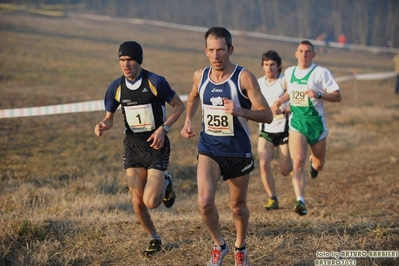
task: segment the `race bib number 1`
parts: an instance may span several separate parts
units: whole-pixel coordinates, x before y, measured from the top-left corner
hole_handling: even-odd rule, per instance
[[[151,104],[145,104],[147,105],[127,106],[124,107],[127,121],[132,131],[135,133],[147,132],[153,130],[155,127],[155,123]]]
[[[207,134],[215,136],[234,136],[234,131],[233,116],[226,113],[223,106],[204,105],[204,124],[205,128],[204,129]]]

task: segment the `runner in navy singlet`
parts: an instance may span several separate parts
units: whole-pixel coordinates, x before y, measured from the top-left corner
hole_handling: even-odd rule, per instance
[[[166,135],[171,127],[177,120],[184,110],[184,104],[178,95],[173,91],[165,78],[142,68],[143,53],[142,48],[137,42],[128,41],[121,44],[118,51],[119,61],[123,76],[116,79],[109,85],[105,95],[105,104],[106,114],[102,121],[95,126],[95,134],[100,137],[104,131],[109,129],[113,126],[114,114],[118,107],[121,106],[123,118],[125,123],[125,137],[123,142],[125,150],[124,158],[124,168],[126,169],[128,186],[131,194],[134,211],[140,223],[150,238],[150,244],[142,253],[146,256],[152,255],[162,250],[162,244],[161,239],[156,230],[148,210],[156,208],[163,202],[168,209],[173,205],[176,196],[173,187],[173,180],[171,174],[166,171],[169,163],[170,149],[169,139]],[[169,117],[166,116],[165,102],[174,108]]]
[[[198,150],[197,182],[198,188],[198,204],[202,218],[212,238],[214,245],[211,258],[208,262],[209,266],[222,265],[222,260],[229,250],[228,245],[225,241],[220,228],[218,211],[215,204],[215,196],[217,188],[217,182],[220,176],[227,182],[230,190],[230,207],[232,211],[237,238],[234,244],[235,248],[234,252],[236,265],[249,265],[245,239],[247,232],[249,217],[249,211],[246,204],[246,197],[250,173],[254,168],[254,162],[252,157],[248,126],[248,120],[264,123],[270,123],[273,119],[271,111],[261,92],[255,76],[250,72],[242,67],[231,62],[230,57],[234,50],[231,35],[227,29],[220,27],[212,27],[205,33],[205,53],[209,60],[211,66],[198,70],[194,73],[192,89],[188,96],[186,117],[185,124],[181,132],[182,136],[189,139],[195,136],[193,129],[192,119],[200,103],[202,108],[202,129],[199,137]]]

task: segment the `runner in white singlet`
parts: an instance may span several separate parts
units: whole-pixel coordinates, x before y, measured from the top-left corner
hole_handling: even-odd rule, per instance
[[[273,159],[275,149],[277,150],[279,163],[279,173],[286,177],[292,170],[292,161],[290,157],[288,145],[288,134],[289,102],[285,102],[278,110],[284,113],[274,114],[273,122],[269,124],[259,123],[259,133],[257,149],[258,151],[261,179],[268,197],[268,202],[263,206],[267,210],[278,209],[279,205],[275,186],[275,182],[271,167],[271,163]],[[262,55],[262,68],[265,75],[258,79],[261,91],[270,106],[284,94],[285,90],[281,65],[281,58],[276,51],[269,50]]]

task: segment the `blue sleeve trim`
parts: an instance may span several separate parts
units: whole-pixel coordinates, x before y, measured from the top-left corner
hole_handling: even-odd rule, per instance
[[[121,77],[111,82],[111,84],[109,85],[105,95],[104,102],[105,107],[106,111],[113,113],[116,111],[120,104],[115,98],[117,91],[120,85],[121,79]]]

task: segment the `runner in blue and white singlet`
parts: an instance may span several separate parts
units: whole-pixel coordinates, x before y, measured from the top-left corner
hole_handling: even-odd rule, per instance
[[[202,129],[198,145],[198,151],[201,153],[209,153],[218,156],[243,157],[251,157],[251,146],[249,138],[249,129],[247,119],[227,114],[224,110],[223,98],[227,98],[233,100],[237,106],[248,109],[251,109],[251,103],[246,95],[243,94],[239,84],[239,77],[244,68],[236,65],[235,69],[230,78],[220,83],[216,83],[209,79],[210,67],[205,68],[203,72],[200,86],[198,92],[202,100]]]
[[[231,63],[230,56],[234,50],[231,34],[228,30],[222,27],[213,27],[208,29],[204,36],[205,42],[204,51],[211,65],[194,71],[192,88],[187,98],[186,111],[186,119],[181,133],[182,137],[189,139],[195,137],[193,118],[200,104],[202,108],[202,117],[201,130],[198,145],[197,185],[198,207],[205,225],[213,241],[211,257],[207,263],[208,266],[222,265],[222,261],[229,251],[229,247],[225,240],[221,231],[218,211],[215,202],[218,181],[222,175],[224,181],[228,183],[229,193],[229,205],[233,214],[234,225],[236,230],[236,238],[234,245],[235,263],[240,265],[249,266],[248,251],[246,245],[246,238],[249,219],[249,211],[246,202],[250,173],[254,168],[247,119],[260,123],[270,123],[273,119],[271,110],[261,92],[255,76],[249,71],[238,65]]]

